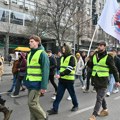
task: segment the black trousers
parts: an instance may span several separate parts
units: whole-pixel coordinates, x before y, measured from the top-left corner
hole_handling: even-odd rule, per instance
[[[89,90],[90,83],[90,79],[91,77],[92,71],[88,71],[87,74],[86,86],[86,90]]]
[[[57,91],[57,86],[54,79],[54,75],[49,75],[49,79],[55,90],[56,93]]]

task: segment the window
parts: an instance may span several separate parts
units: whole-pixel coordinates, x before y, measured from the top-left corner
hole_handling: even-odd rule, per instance
[[[91,0],[86,0],[87,3],[91,3]]]
[[[11,2],[17,4],[17,0],[11,0]]]
[[[20,5],[24,5],[23,2],[24,4],[24,0],[18,0],[17,4]]]
[[[29,15],[25,15],[25,20],[24,18],[25,26],[28,26],[32,24],[34,20],[34,17]]]
[[[8,11],[4,9],[0,9],[0,21],[7,22],[9,21],[9,11]]]
[[[87,11],[87,15],[90,15],[90,9],[88,7]]]
[[[11,18],[10,22],[14,24],[23,25],[23,14],[21,13],[15,12],[11,12],[10,17]]]

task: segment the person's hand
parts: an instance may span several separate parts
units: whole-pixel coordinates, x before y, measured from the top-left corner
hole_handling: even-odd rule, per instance
[[[56,78],[59,79],[60,77],[60,75],[56,75]]]
[[[119,81],[118,83],[117,81],[115,84],[116,87],[119,87],[120,85]]]
[[[41,89],[40,92],[41,93],[43,94],[47,91],[45,89]]]
[[[94,53],[99,51],[97,50],[99,49],[96,49],[95,48]]]
[[[86,57],[85,60],[85,62],[88,62],[90,58],[88,57]]]

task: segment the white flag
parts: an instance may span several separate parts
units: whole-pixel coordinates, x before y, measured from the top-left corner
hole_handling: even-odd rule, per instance
[[[120,41],[120,3],[117,2],[117,0],[106,0],[106,2],[103,10],[99,20],[98,23],[105,32],[109,34],[115,38]]]

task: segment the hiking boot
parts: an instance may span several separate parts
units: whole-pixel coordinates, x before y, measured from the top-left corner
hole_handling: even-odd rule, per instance
[[[96,120],[96,117],[93,115],[92,114],[88,120]]]
[[[47,110],[48,114],[49,115],[58,114],[58,111],[56,111],[53,109],[49,110]]]
[[[9,111],[4,112],[4,120],[9,120],[10,116],[11,116],[12,110],[7,110]]]
[[[99,116],[102,116],[100,117],[104,116],[108,116],[108,109],[103,110],[105,109],[103,109],[99,114]]]
[[[77,111],[78,109],[78,107],[73,106],[71,110],[72,111]]]

